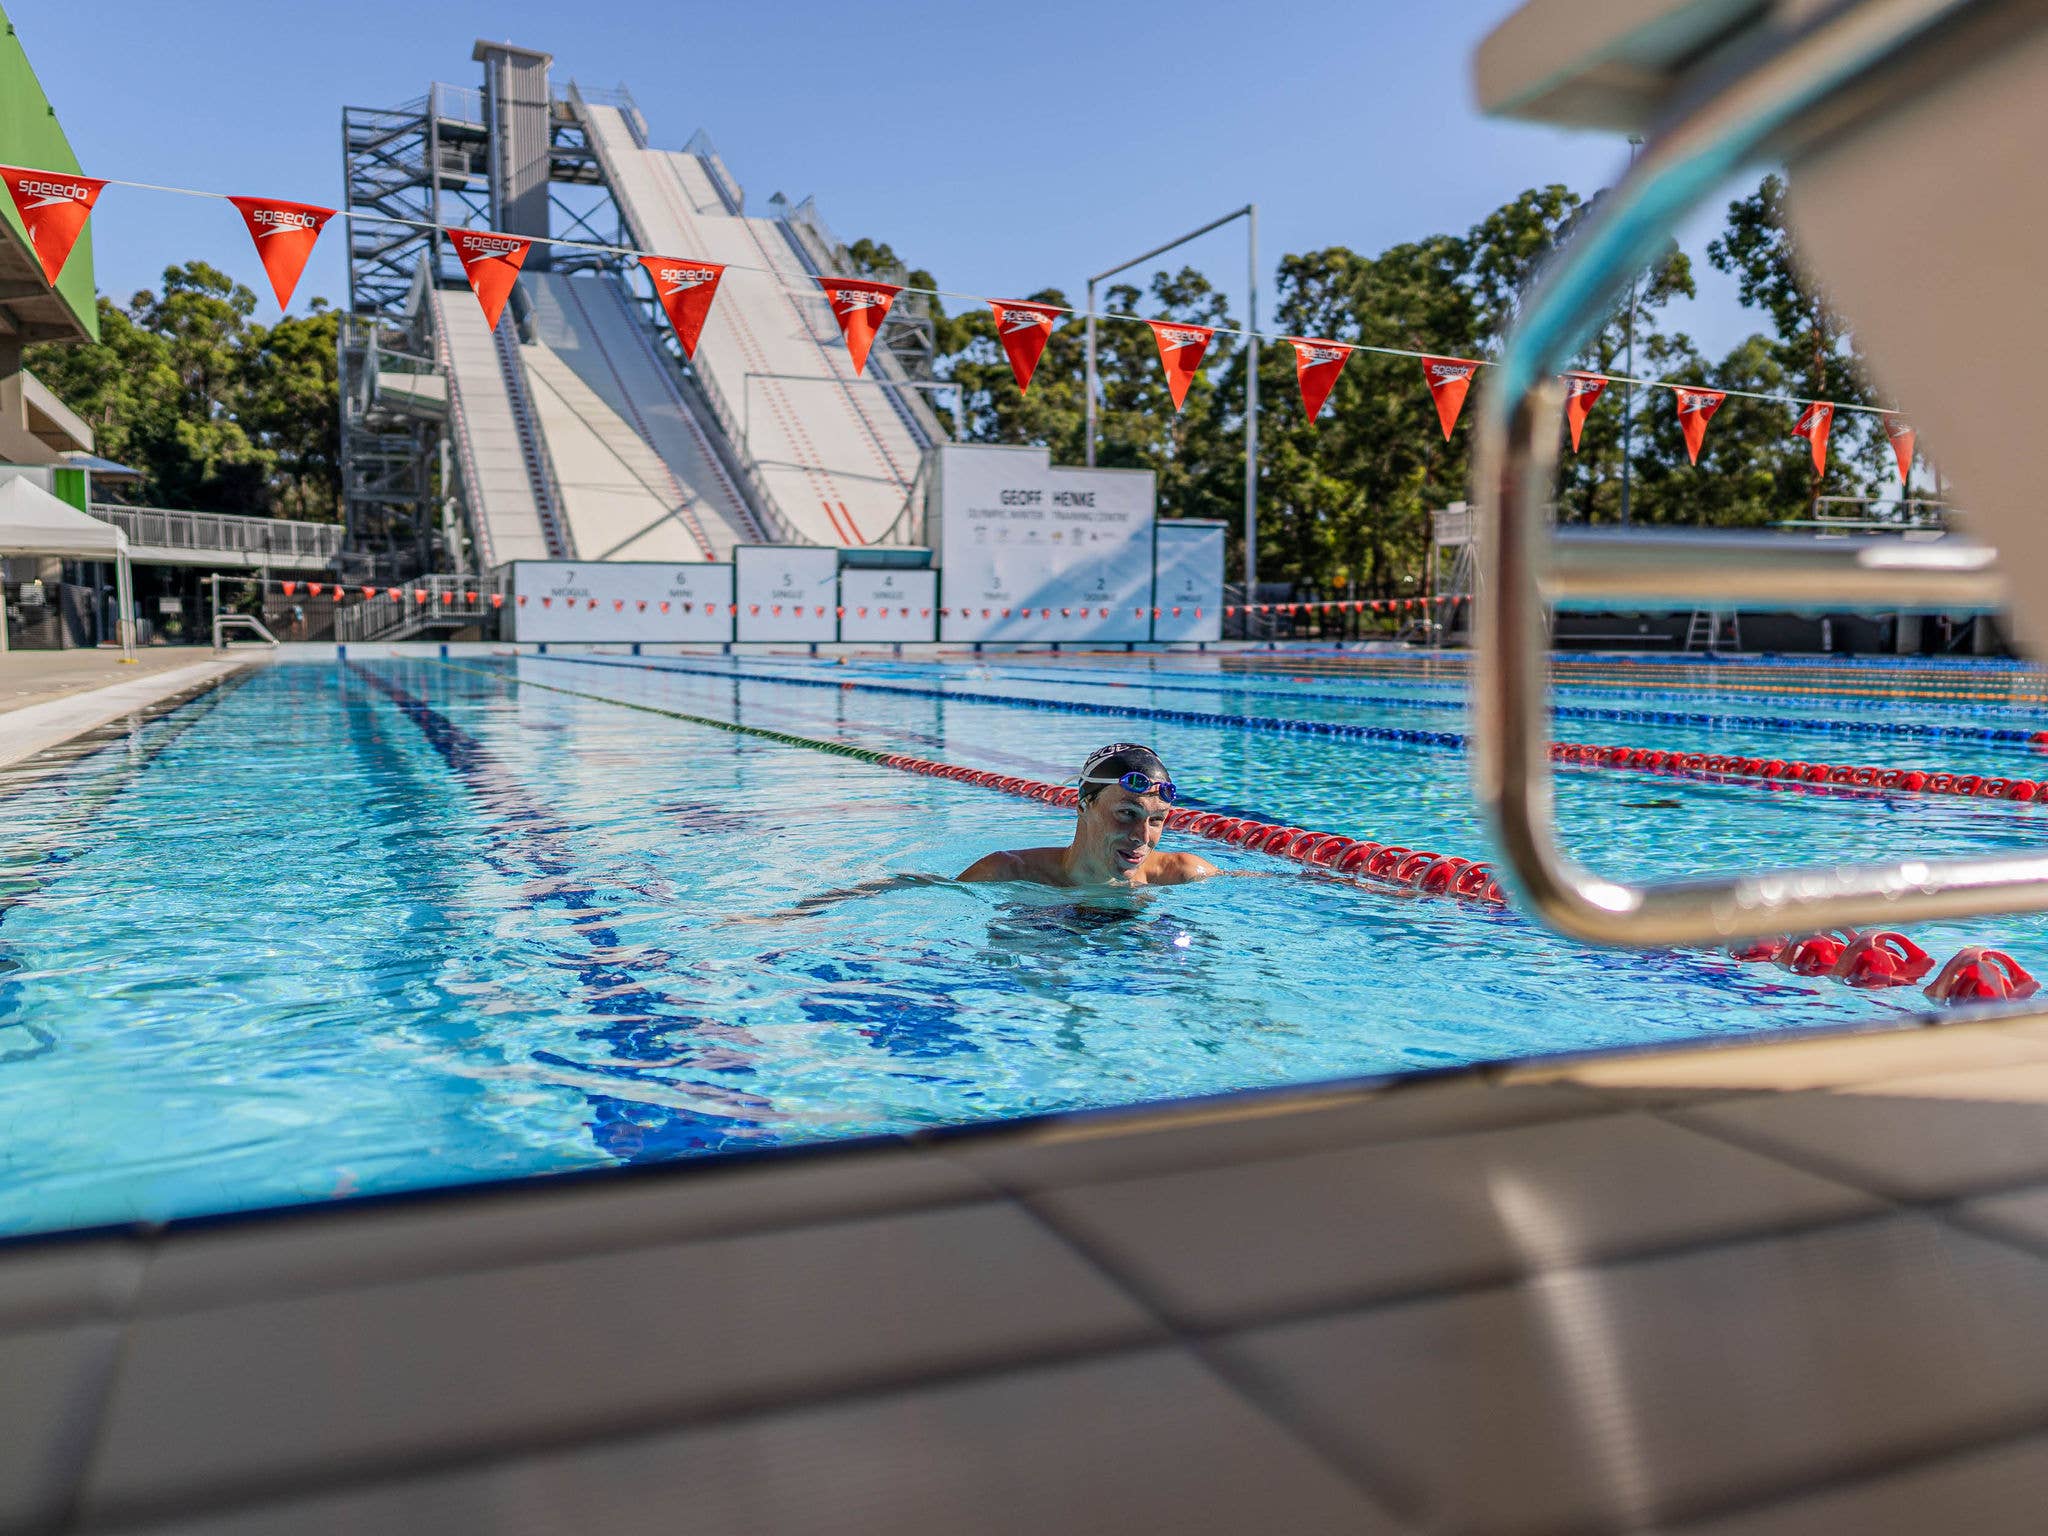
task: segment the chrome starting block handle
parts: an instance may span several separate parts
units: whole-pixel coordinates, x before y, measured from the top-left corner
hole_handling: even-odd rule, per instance
[[[1556,376],[1678,224],[1744,164],[1767,154],[1790,155],[1881,103],[1885,77],[1916,55],[1955,60],[1955,42],[1979,19],[2012,9],[2009,0],[1861,0],[1829,8],[1802,26],[1772,37],[1674,112],[1531,295],[1477,406],[1480,573],[1476,596],[1475,779],[1524,902],[1549,925],[1585,941],[1642,946],[1722,942],[1795,930],[2048,909],[2048,855],[1807,869],[1655,885],[1631,885],[1601,877],[1568,858],[1557,845],[1550,755],[1547,602],[1686,595],[1800,606],[1825,604],[1952,608],[1996,603],[2002,588],[1987,551],[1953,544],[1942,554],[1883,556],[1850,548],[1809,558],[1793,578],[1781,550],[1756,541],[1668,551],[1660,566],[1622,540],[1591,552],[1554,541],[1549,526],[1563,389]]]

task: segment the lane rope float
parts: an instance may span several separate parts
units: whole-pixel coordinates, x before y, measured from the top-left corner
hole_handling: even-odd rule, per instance
[[[1168,813],[1168,828],[1323,869],[1366,890],[1376,889],[1368,881],[1411,892],[1499,910],[1509,902],[1489,862],[1192,808],[1176,808]],[[722,731],[1068,807],[1078,805],[1077,788],[739,723],[443,661],[439,665],[491,680],[624,708]],[[1887,930],[1864,933],[1839,930],[1802,939],[1771,938],[1724,952],[1735,961],[1774,961],[1802,976],[1824,976],[1863,990],[1911,985],[1932,968],[1931,956],[1903,935]],[[2039,989],[2033,977],[2006,952],[1975,944],[1956,952],[1924,990],[1932,1001],[1954,1003],[2026,998]],[[641,664],[637,670],[659,674],[675,669]]]
[[[548,654],[521,659],[840,691],[855,690],[902,697],[1230,728],[1268,733],[1318,736],[1465,751],[1469,740],[1463,733],[1073,700],[921,687],[856,678],[813,678],[669,664],[633,659]],[[1551,760],[1572,766],[1662,774],[1714,775],[1733,783],[1836,792],[1921,792],[2008,803],[2048,800],[2048,782],[1963,774],[1666,751],[1574,743],[1552,743]]]
[[[1803,734],[1896,736],[1918,739],[1966,740],[2004,746],[2048,746],[2048,731],[1910,722],[1802,720],[1796,717],[1708,713],[1694,710],[1628,709],[1615,706],[1554,704],[1550,712],[1554,718],[1592,720],[1629,724],[1666,724],[1698,727],[1771,730]],[[1307,692],[1294,689],[1262,688],[1220,675],[1217,683],[1092,681],[1075,674],[1103,668],[1084,666],[1058,670],[1008,666],[999,662],[1006,674],[1021,680],[1036,672],[1042,677],[1096,688],[1129,687],[1171,692],[1243,694],[1303,701],[1414,709],[1463,709],[1465,697],[1438,698],[1357,692]],[[1418,681],[1415,686],[1462,687],[1461,681]],[[798,666],[810,663],[761,658],[759,663]]]

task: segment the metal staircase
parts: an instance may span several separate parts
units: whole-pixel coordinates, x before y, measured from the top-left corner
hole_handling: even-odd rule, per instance
[[[1696,609],[1690,615],[1685,645],[1686,652],[1703,651],[1710,653],[1722,651],[1740,651],[1742,645],[1738,614]]]
[[[578,555],[563,511],[561,493],[544,438],[538,428],[518,344],[515,316],[501,316],[502,323],[491,332],[511,409],[520,452],[532,484],[537,511],[551,556],[559,560],[574,560]]]

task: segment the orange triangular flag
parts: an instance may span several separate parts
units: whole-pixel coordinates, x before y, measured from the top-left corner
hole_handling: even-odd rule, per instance
[[[450,228],[447,232],[485,316],[488,326],[494,330],[532,242],[528,238],[485,231]]]
[[[1825,473],[1828,439],[1835,406],[1829,402],[1816,401],[1809,404],[1795,424],[1792,433],[1809,438],[1814,469],[1817,475]]]
[[[1677,413],[1691,462],[1696,465],[1707,424],[1726,397],[1725,392],[1708,389],[1674,386]]]
[[[1177,411],[1183,407],[1185,398],[1215,333],[1214,328],[1153,319],[1147,322],[1154,332],[1171,395]]]
[[[1313,423],[1324,405],[1353,349],[1349,345],[1322,340],[1289,338],[1297,354],[1297,379],[1307,419]]]
[[[687,358],[693,359],[702,331],[725,269],[724,264],[649,256],[642,258],[642,264],[654,282],[657,298],[675,330]]]
[[[1026,392],[1058,317],[1067,311],[1057,307],[1033,302],[989,300],[998,328],[998,338],[1010,363],[1020,392]]]
[[[335,210],[319,206],[252,197],[228,197],[242,216],[269,278],[281,310],[286,309],[322,229]]]
[[[1473,377],[1480,364],[1472,360],[1428,356],[1421,359],[1426,381],[1432,395],[1443,431],[1444,438],[1448,441],[1459,417]]]
[[[862,373],[873,342],[895,298],[903,289],[898,285],[835,277],[818,277],[817,281],[824,292],[845,338],[856,375]]]
[[[1888,412],[1883,415],[1884,428],[1897,460],[1902,484],[1908,481],[1916,447],[1916,430],[1904,422],[1898,413]]]
[[[1583,426],[1591,410],[1609,382],[1604,376],[1581,373],[1569,373],[1563,376],[1567,391],[1565,409],[1573,450],[1579,451]]]
[[[106,181],[70,173],[0,166],[0,180],[4,180],[48,283],[54,286]]]

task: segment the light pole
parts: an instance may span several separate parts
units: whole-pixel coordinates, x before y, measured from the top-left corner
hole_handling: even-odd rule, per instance
[[[1637,304],[1637,278],[1632,276],[1629,288],[1628,306],[1625,318],[1625,374],[1628,380],[1623,388],[1624,422],[1622,475],[1619,512],[1620,523],[1625,527],[1631,524],[1632,427],[1634,375],[1633,336],[1634,320]],[[1643,141],[1641,135],[1631,134],[1628,138],[1631,168]]]
[[[1247,383],[1245,425],[1245,596],[1246,612],[1255,601],[1256,567],[1258,413],[1259,409],[1258,380],[1257,290],[1258,282],[1257,205],[1253,202],[1138,256],[1087,279],[1085,330],[1085,464],[1092,469],[1096,462],[1098,394],[1096,331],[1097,287],[1103,281],[1240,218],[1247,220]]]

